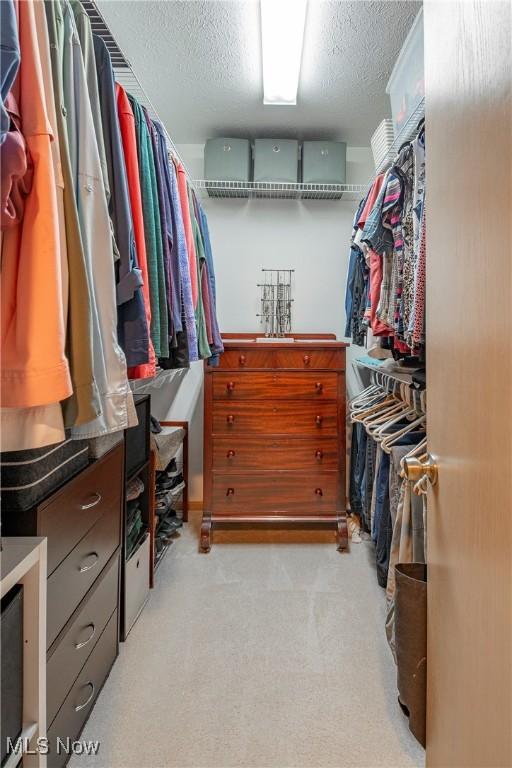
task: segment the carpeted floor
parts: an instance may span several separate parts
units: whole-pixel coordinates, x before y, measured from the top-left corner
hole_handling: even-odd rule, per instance
[[[98,757],[72,757],[70,768],[342,768],[403,768],[424,766],[424,752],[409,733],[407,722],[397,704],[394,664],[384,634],[385,595],[376,582],[373,563],[373,546],[367,542],[352,545],[349,555],[336,552],[333,531],[216,531],[210,555],[197,554],[197,518],[177,540],[157,572],[158,583],[145,609],[124,645],[81,738],[101,741]]]

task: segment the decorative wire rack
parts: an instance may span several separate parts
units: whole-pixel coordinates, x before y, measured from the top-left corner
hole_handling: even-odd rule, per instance
[[[281,337],[291,332],[291,311],[293,301],[292,297],[291,276],[295,270],[291,269],[285,270],[276,270],[262,269],[264,276],[263,282],[257,285],[261,290],[261,311],[257,316],[263,326],[265,336],[270,338]]]
[[[203,197],[228,198],[247,198],[251,199],[260,198],[301,200],[302,199],[338,200],[344,197],[360,200],[361,195],[368,189],[366,184],[323,184],[301,183],[262,182],[214,180],[201,179],[193,182],[196,191]]]

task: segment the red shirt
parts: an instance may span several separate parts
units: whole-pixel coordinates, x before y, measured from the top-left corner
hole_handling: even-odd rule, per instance
[[[144,226],[137,149],[135,123],[133,112],[125,90],[116,82],[117,107],[124,154],[135,240],[139,266],[142,272],[143,282],[142,289],[149,336],[151,321],[151,312],[149,292],[149,282],[144,231]],[[141,365],[128,368],[128,376],[132,379],[152,378],[156,374],[156,362],[154,348],[150,337],[149,342],[149,362]]]

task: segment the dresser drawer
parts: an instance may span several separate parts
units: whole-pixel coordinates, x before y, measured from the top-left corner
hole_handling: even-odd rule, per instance
[[[228,350],[220,355],[219,367],[224,368],[237,369],[241,370],[263,368],[272,368],[274,359],[272,350],[258,349],[251,349],[247,350],[243,350]]]
[[[52,497],[50,503],[40,509],[39,518],[38,535],[48,537],[48,575],[50,575],[107,510],[114,508],[120,509],[123,453],[122,446],[118,446],[99,460],[91,465],[67,484],[63,489]]]
[[[338,470],[338,438],[281,438],[269,439],[265,437],[224,437],[213,439],[213,470],[220,472],[231,472],[251,470],[302,470],[306,473],[322,470]]]
[[[334,373],[302,373],[256,372],[248,374],[240,373],[219,373],[214,374],[213,385],[213,393],[214,399],[232,400],[237,399],[309,399],[317,401],[322,400],[337,400],[337,383],[338,375]]]
[[[109,620],[93,651],[68,694],[60,710],[48,730],[48,735],[50,752],[47,757],[47,768],[59,768],[65,764],[69,757],[66,753],[57,754],[57,737],[66,743],[67,737],[72,741],[77,738],[95,703],[96,699],[117,655],[117,636],[118,620],[116,611]]]
[[[337,403],[322,402],[312,403],[305,401],[282,401],[271,403],[254,400],[228,402],[215,401],[213,411],[213,435],[224,434],[244,436],[250,434],[270,435],[274,434],[319,435],[337,435]]]
[[[255,475],[234,475],[213,474],[213,514],[240,516],[268,515],[275,516],[282,514],[310,515],[334,513],[336,509],[338,474],[334,472],[325,472],[310,476],[304,473],[280,473],[275,472]]]
[[[47,648],[53,642],[71,615],[92,585],[115,550],[120,544],[120,513],[119,506],[106,511],[93,527],[49,578],[47,584],[48,589],[47,600]]]
[[[275,367],[285,369],[300,369],[304,370],[319,369],[329,369],[344,370],[344,350],[340,349],[300,349],[295,350],[291,349],[284,349],[275,351]]]
[[[119,553],[112,560],[84,600],[76,617],[71,619],[71,624],[47,663],[47,722],[52,722],[67,694],[87,659],[93,650],[118,602],[119,568]]]

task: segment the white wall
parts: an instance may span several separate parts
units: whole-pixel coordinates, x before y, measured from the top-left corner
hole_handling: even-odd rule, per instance
[[[208,199],[203,202],[208,219],[216,268],[218,313],[221,332],[249,332],[259,330],[259,288],[262,268],[294,269],[292,330],[298,332],[331,332],[342,338],[345,324],[344,300],[350,236],[357,201],[314,201]],[[158,419],[187,419],[190,424],[190,496],[193,501],[202,499],[202,433],[203,415],[202,392],[202,363],[194,363],[189,370],[173,376],[161,387],[152,391],[152,412]],[[368,148],[347,148],[347,183],[367,183],[373,172],[371,153]],[[179,148],[192,175],[202,177],[202,146],[182,144]],[[358,388],[359,384],[348,361],[347,376],[349,392]],[[348,360],[362,350],[356,348],[348,351]]]

